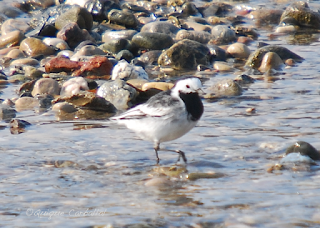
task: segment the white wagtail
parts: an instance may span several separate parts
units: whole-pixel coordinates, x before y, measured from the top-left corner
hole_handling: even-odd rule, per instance
[[[154,143],[154,148],[157,159],[157,164],[159,161],[158,152],[160,149],[159,145],[163,142],[174,140],[182,136],[191,130],[196,124],[202,115],[203,113],[203,105],[198,93],[202,86],[201,81],[197,78],[193,77],[177,81],[173,88],[169,90],[161,92],[153,96],[145,103],[137,106],[129,110],[118,116],[111,118],[110,119],[124,125],[135,132],[143,139],[155,142]],[[179,153],[179,160],[181,156],[186,164],[187,161],[185,155],[181,150],[173,151]],[[169,152],[174,150],[165,150]]]

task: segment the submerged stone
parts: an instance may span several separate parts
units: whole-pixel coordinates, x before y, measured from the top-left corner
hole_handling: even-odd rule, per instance
[[[306,142],[302,141],[297,141],[296,143],[287,148],[285,154],[287,155],[291,153],[299,153],[302,155],[309,156],[311,159],[316,160],[320,160],[320,152],[317,150],[310,144]]]

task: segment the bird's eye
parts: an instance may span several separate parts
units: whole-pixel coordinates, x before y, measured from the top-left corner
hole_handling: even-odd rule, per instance
[[[190,86],[188,85],[186,85],[186,88],[190,88]]]

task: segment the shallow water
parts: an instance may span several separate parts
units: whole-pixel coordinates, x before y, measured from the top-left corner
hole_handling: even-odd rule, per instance
[[[83,227],[103,225],[107,227],[279,227],[320,227],[320,213],[319,198],[320,170],[315,165],[309,170],[283,170],[270,173],[266,170],[280,160],[286,148],[296,141],[301,139],[320,149],[319,94],[320,76],[318,68],[320,54],[319,41],[306,46],[289,45],[284,37],[271,41],[267,39],[268,32],[262,30],[258,41],[266,41],[272,44],[281,44],[305,58],[304,62],[294,67],[285,69],[276,81],[258,80],[250,86],[241,97],[216,101],[204,100],[205,112],[197,127],[180,139],[162,145],[166,147],[185,151],[189,162],[186,172],[177,177],[165,178],[158,172],[151,143],[140,140],[136,135],[125,128],[101,120],[81,121],[58,121],[52,112],[40,113],[28,111],[18,113],[16,117],[33,123],[24,133],[17,135],[11,134],[6,122],[1,121],[0,140],[1,161],[0,172],[1,205],[0,210],[0,225],[10,227],[62,227]],[[173,167],[178,155],[168,152],[159,152],[161,168]],[[221,178],[188,180],[187,175],[193,173],[222,173]],[[16,97],[15,91],[20,86],[11,84],[2,90],[1,99]],[[234,78],[238,73],[216,74],[214,79],[225,78]],[[150,180],[162,180],[164,184],[151,184]],[[246,108],[255,108],[256,112],[251,114],[246,112]],[[210,86],[211,80],[204,83],[204,91]],[[256,42],[249,47],[255,51]]]

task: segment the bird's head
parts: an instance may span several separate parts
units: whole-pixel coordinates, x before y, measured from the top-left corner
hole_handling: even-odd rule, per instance
[[[177,96],[179,96],[179,93],[186,93],[184,94],[191,93],[197,93],[200,91],[202,91],[202,85],[201,81],[197,78],[195,77],[191,77],[193,78],[188,78],[177,81],[173,88],[171,89],[172,91],[172,95]]]

